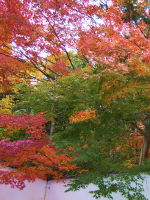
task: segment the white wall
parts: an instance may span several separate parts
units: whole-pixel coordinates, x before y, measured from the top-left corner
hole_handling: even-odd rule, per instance
[[[80,189],[79,191],[75,192],[69,192],[67,193],[63,192],[67,189],[63,186],[65,184],[63,182],[56,183],[56,181],[49,181],[46,185],[46,182],[42,180],[37,179],[34,183],[31,183],[25,182],[26,186],[22,191],[18,189],[13,189],[8,185],[0,185],[0,200],[92,200],[96,199],[92,197],[92,194],[87,193],[91,190],[93,190],[97,189],[97,187],[91,184],[85,189]],[[150,200],[150,176],[146,176],[143,184],[145,192],[144,193],[146,197]],[[125,198],[121,197],[122,196],[118,193],[113,195],[114,199],[115,200],[125,200]],[[70,181],[66,179],[65,183],[66,184]],[[99,200],[107,200],[106,198],[102,198]],[[45,198],[44,199],[44,194],[46,194]]]
[[[37,179],[34,183],[30,183],[26,181],[25,183],[26,187],[22,190],[20,190],[16,188],[11,188],[10,185],[1,185],[0,183],[0,200],[43,200],[45,190],[46,182],[42,180]]]
[[[79,191],[73,192],[69,192],[65,193],[66,187],[63,187],[63,183],[62,182],[56,183],[56,181],[49,181],[47,185],[46,192],[46,199],[44,200],[96,200],[93,196],[93,195],[87,192],[92,191],[93,191],[97,189],[97,187],[96,186],[91,184],[85,189],[80,189]],[[144,194],[146,198],[150,200],[150,176],[145,176],[145,181],[143,182],[143,186],[145,191],[142,193]],[[111,196],[113,196],[114,200],[124,200],[126,199],[119,194],[115,193]],[[100,198],[100,200],[109,200],[106,198]],[[70,180],[66,180],[65,183],[67,184],[69,181]]]

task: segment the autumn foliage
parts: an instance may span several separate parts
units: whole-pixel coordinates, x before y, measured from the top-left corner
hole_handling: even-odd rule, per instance
[[[0,112],[0,163],[2,167],[8,167],[16,169],[8,172],[2,169],[0,173],[0,183],[15,185],[22,190],[24,180],[34,180],[38,178],[46,179],[47,177],[59,179],[70,170],[81,173],[89,170],[91,174],[89,178],[94,184],[98,176],[109,174],[116,166],[121,174],[124,169],[142,165],[146,158],[149,158],[150,136],[150,68],[150,25],[149,4],[147,0],[138,1],[114,0],[110,1],[68,0],[23,0],[2,0],[0,4],[0,99],[1,103]],[[85,183],[89,184],[88,179],[81,178]],[[99,191],[105,196],[105,192]],[[112,188],[118,187],[114,184]]]
[[[77,169],[77,166],[72,164],[71,161],[74,158],[69,155],[70,148],[67,148],[68,154],[61,153],[62,150],[58,150],[49,139],[47,135],[44,131],[46,120],[40,113],[36,116],[28,115],[23,115],[19,116],[11,115],[0,115],[0,126],[5,130],[5,134],[7,134],[8,139],[2,139],[0,142],[0,149],[1,167],[9,167],[17,169],[15,170],[6,171],[2,168],[0,172],[1,181],[0,182],[5,184],[9,184],[13,187],[15,186],[21,189],[25,188],[24,180],[33,181],[37,178],[39,178],[47,180],[47,176],[50,178],[57,179],[57,180],[61,179],[64,174],[64,172],[68,172],[70,170]],[[14,141],[10,141],[9,136],[14,132],[12,131],[25,130],[26,134],[28,135],[28,139]],[[11,179],[7,177],[12,177]]]
[[[75,122],[85,121],[89,119],[95,118],[96,116],[96,111],[94,110],[87,110],[85,111],[79,111],[75,114],[72,116],[71,116],[69,120],[70,120],[70,123]]]

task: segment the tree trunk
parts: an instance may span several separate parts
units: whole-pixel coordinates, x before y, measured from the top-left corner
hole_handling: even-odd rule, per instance
[[[51,139],[52,136],[54,132],[55,123],[54,118],[51,120],[51,125],[50,129],[49,138]],[[53,117],[54,106],[53,103],[51,107],[51,113]]]
[[[141,165],[142,164],[144,159],[148,158],[148,154],[150,146],[150,134],[148,131],[143,137],[143,141],[140,154],[139,165]]]
[[[51,122],[50,135],[51,137],[53,135],[55,123],[56,122],[52,121]]]

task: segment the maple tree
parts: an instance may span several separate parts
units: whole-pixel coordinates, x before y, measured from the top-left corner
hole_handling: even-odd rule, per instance
[[[91,59],[93,59],[96,64],[98,64],[102,71],[109,71],[113,73],[121,73],[123,77],[127,74],[133,74],[130,78],[134,80],[138,76],[149,76],[149,39],[149,18],[148,1],[136,2],[137,10],[135,11],[142,13],[138,18],[137,23],[132,18],[124,21],[124,16],[127,12],[122,12],[122,7],[126,1],[113,1],[111,6],[104,13],[103,9],[99,9],[98,14],[99,17],[103,22],[101,26],[90,29],[86,32],[82,32],[78,46],[80,51],[84,54],[89,54]],[[144,137],[143,146],[141,153],[140,165],[144,159],[148,156],[149,142],[149,133],[143,133]],[[112,82],[111,85],[107,86],[104,90],[105,95],[106,95],[105,91],[107,90],[107,92],[111,99],[109,100],[112,101],[113,100],[111,95],[113,90],[112,89]],[[131,83],[137,85],[139,80],[135,82]],[[124,89],[129,93],[126,85]],[[121,88],[116,87],[116,91]],[[144,126],[147,127],[147,121]],[[128,10],[128,6],[126,11],[131,12]],[[142,84],[148,84],[147,82]],[[119,93],[123,96],[124,94]],[[136,124],[133,125],[136,126]]]
[[[88,0],[84,0],[83,2],[73,1],[60,1],[50,0],[46,2],[41,0],[40,2],[27,0],[23,2],[16,0],[12,3],[6,0],[1,2],[0,6],[1,22],[0,51],[2,69],[1,70],[1,76],[4,87],[5,82],[8,85],[13,82],[10,80],[10,76],[14,75],[13,81],[17,81],[16,76],[20,78],[26,76],[26,78],[31,78],[31,74],[27,73],[27,68],[35,70],[33,71],[38,71],[44,75],[49,79],[55,80],[55,77],[51,75],[51,71],[56,76],[60,76],[67,71],[67,66],[65,62],[60,58],[60,54],[64,51],[73,71],[75,68],[70,55],[67,49],[68,46],[75,48],[76,37],[78,34],[78,32],[81,28],[81,24],[83,19],[92,21],[92,14],[96,7],[88,2]],[[49,57],[44,58],[43,54],[52,55]],[[6,69],[9,65],[9,70]]]
[[[25,187],[24,180],[33,181],[37,178],[39,178],[47,180],[47,176],[53,177],[55,179],[59,180],[63,176],[65,171],[69,171],[78,168],[77,165],[71,163],[72,158],[68,153],[73,150],[71,147],[67,147],[68,154],[60,153],[63,151],[57,149],[49,139],[47,135],[44,130],[45,126],[46,120],[40,113],[35,116],[30,115],[23,115],[19,116],[13,115],[7,115],[5,114],[0,116],[0,125],[4,128],[5,134],[7,134],[9,138],[0,140],[1,145],[0,150],[1,165],[0,176],[1,178],[0,183],[9,184],[13,187],[17,187],[22,190]],[[26,138],[21,139],[17,138],[15,142],[13,137],[11,140],[11,132],[19,130],[25,130]],[[4,171],[3,167],[7,167],[6,166],[18,169],[15,171]],[[78,170],[78,174],[82,172],[82,170]],[[11,179],[7,178],[11,176]]]
[[[146,110],[146,106],[144,109],[140,108],[140,107],[144,101],[147,106],[149,105],[149,98],[143,96],[143,94],[137,96],[136,94],[141,86],[142,92],[143,90],[144,84],[138,85],[133,87],[132,78],[131,81],[127,75],[124,80],[121,75],[115,74],[104,72],[99,80],[99,76],[95,75],[95,69],[92,71],[85,70],[85,73],[79,73],[79,72],[71,74],[53,83],[45,85],[41,84],[34,90],[32,90],[24,94],[25,99],[22,99],[22,107],[27,101],[28,106],[32,108],[33,113],[47,110],[49,115],[53,114],[55,121],[55,125],[53,139],[55,144],[60,148],[64,149],[71,145],[76,150],[72,153],[74,157],[76,154],[80,156],[73,159],[76,164],[82,169],[90,170],[88,173],[92,174],[93,180],[95,176],[108,175],[110,171],[115,169],[119,172],[122,172],[128,168],[137,166],[137,159],[139,159],[139,153],[134,161],[134,151],[137,150],[133,146],[137,143],[132,139],[132,135],[134,132],[131,122],[136,119],[138,127],[142,127],[138,122],[143,114],[141,113]],[[81,182],[85,179],[87,175],[82,175]],[[57,124],[59,118],[62,118],[62,123]],[[142,102],[138,101],[142,97],[144,98]],[[126,83],[130,86],[126,89]],[[54,108],[52,112],[51,108],[52,104]],[[139,143],[138,151],[139,151],[141,143]],[[124,92],[124,88],[129,91]],[[65,124],[63,120],[65,114]],[[139,130],[137,135],[140,135]],[[128,144],[133,142],[133,145]],[[128,93],[128,99],[126,96]]]
[[[139,1],[116,0],[100,2],[86,0],[78,1],[41,0],[37,1],[25,0],[22,4],[20,0],[7,1],[0,1],[0,13],[1,17],[0,26],[1,32],[0,36],[1,78],[1,94],[11,91],[14,84],[22,82],[26,83],[24,94],[18,94],[18,101],[13,111],[21,114],[20,108],[25,111],[27,115],[1,115],[1,125],[10,139],[1,140],[1,153],[2,165],[9,166],[16,166],[19,172],[26,172],[17,174],[10,172],[15,184],[15,177],[20,181],[27,179],[44,178],[47,173],[58,178],[62,175],[61,171],[78,167],[86,170],[72,182],[71,186],[74,190],[90,183],[98,184],[99,190],[93,192],[96,197],[104,196],[109,198],[112,192],[121,192],[125,197],[130,198],[130,190],[138,197],[144,199],[138,187],[135,189],[130,186],[131,180],[137,181],[133,174],[141,170],[149,171],[147,166],[143,165],[148,157],[150,143],[149,118],[149,85],[150,41],[149,2],[145,0]],[[136,143],[142,152],[138,156],[140,167],[137,167],[137,159],[133,162]],[[121,174],[107,182],[103,179],[109,177],[109,172],[114,169]],[[1,178],[4,183],[8,183],[8,174],[1,171]],[[65,154],[58,154],[61,148],[66,152],[70,151],[70,156]],[[37,113],[46,111],[45,115],[48,122]],[[78,51],[75,55],[68,51],[68,47]],[[37,82],[37,86],[30,86],[34,77]],[[47,157],[49,153],[53,158],[52,164]],[[139,134],[144,140],[137,144]],[[16,139],[12,136],[16,130],[18,135]],[[138,133],[137,140],[132,139],[134,134]],[[129,146],[127,139],[134,143]],[[57,148],[53,146],[50,139],[52,139]],[[127,177],[123,172],[131,173]],[[28,148],[30,154],[25,153]],[[36,116],[31,116],[31,112]],[[131,161],[131,166],[127,163]],[[117,184],[112,181],[117,180]],[[41,119],[42,124],[39,128]]]

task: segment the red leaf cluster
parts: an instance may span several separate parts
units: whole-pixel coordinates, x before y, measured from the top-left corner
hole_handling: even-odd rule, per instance
[[[0,141],[0,160],[1,166],[5,166],[17,169],[16,170],[10,171],[0,170],[0,183],[9,184],[13,187],[15,186],[21,189],[25,188],[24,187],[24,180],[34,181],[37,178],[46,179],[47,175],[55,179],[59,180],[63,176],[65,171],[73,170],[77,168],[77,166],[72,164],[71,161],[74,158],[67,154],[61,153],[61,151],[56,148],[53,143],[48,137],[44,130],[47,120],[40,113],[35,116],[29,115],[23,115],[19,116],[11,115],[1,115],[0,120],[0,126],[4,128],[6,133],[9,131],[11,135],[11,133],[14,129],[21,130],[25,130],[28,135],[29,133],[29,138],[27,139],[10,142],[9,138]],[[68,148],[67,152],[71,150],[73,149]]]

